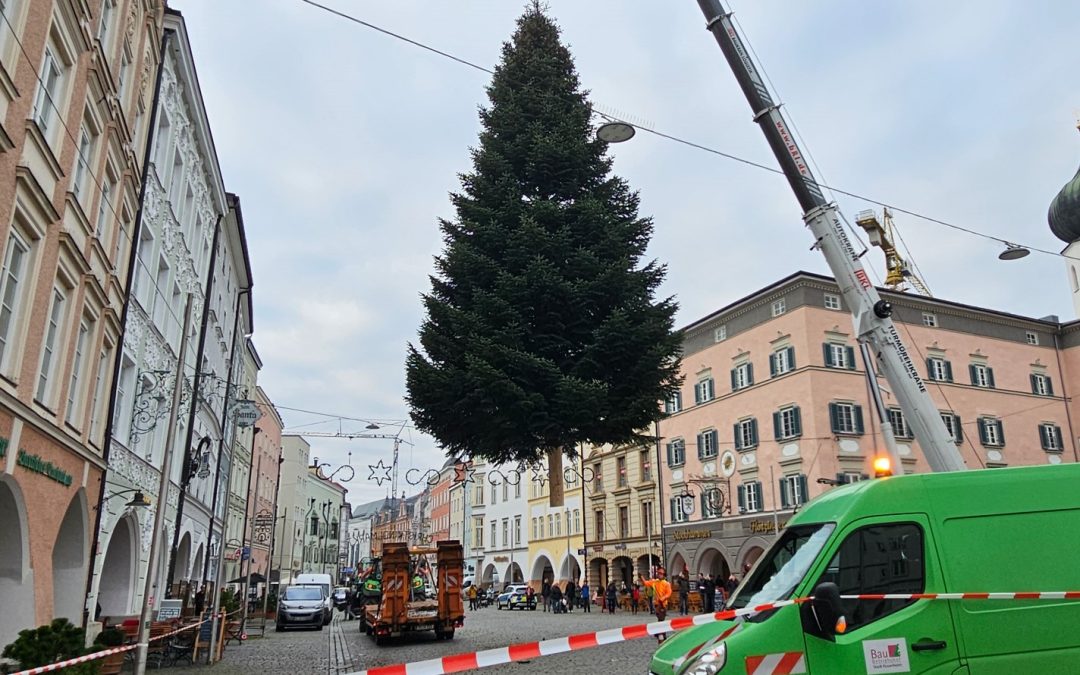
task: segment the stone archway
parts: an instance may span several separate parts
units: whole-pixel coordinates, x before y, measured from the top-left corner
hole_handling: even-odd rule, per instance
[[[116,522],[108,542],[102,566],[98,592],[98,604],[101,608],[101,617],[127,616],[133,613],[133,603],[135,579],[139,554],[138,539],[138,524],[133,514],[129,513]]]
[[[20,488],[14,478],[8,475],[0,475],[0,606],[9,610],[0,612],[0,644],[6,645],[14,640],[19,630],[36,625],[33,576],[29,563],[29,546],[26,508]]]
[[[190,533],[184,533],[180,541],[176,554],[175,572],[173,579],[173,584],[185,581],[189,578],[192,541]]]
[[[562,581],[573,581],[578,585],[581,580],[581,568],[575,556],[567,554],[560,565],[559,578]]]
[[[723,553],[716,548],[711,547],[700,551],[697,557],[697,572],[702,573],[711,578],[716,578],[718,575],[723,581],[727,579],[731,572],[730,567]]]
[[[504,581],[517,584],[524,583],[524,576],[521,567],[517,562],[514,562],[509,565],[506,575],[504,577]]]
[[[592,589],[601,589],[606,588],[609,578],[608,562],[605,558],[595,557],[589,563],[589,582]]]
[[[687,567],[685,559],[681,553],[676,552],[670,558],[667,571],[667,575],[669,579],[673,579],[676,574],[681,574]]]
[[[192,582],[192,586],[197,589],[203,579],[204,553],[204,545],[200,542],[194,560],[194,564],[190,576]]]
[[[542,584],[545,580],[551,582],[555,581],[554,576],[554,567],[549,557],[544,554],[540,554],[535,560],[532,568],[531,581]]]
[[[621,590],[623,582],[628,589],[634,583],[636,575],[633,560],[627,556],[616,556],[611,562],[611,581],[615,582],[617,588]]]
[[[654,575],[654,570],[662,564],[660,557],[655,554],[650,555],[642,555],[637,558],[636,563],[636,572],[648,578]]]
[[[53,618],[66,618],[77,626],[82,623],[83,604],[85,600],[86,568],[88,551],[87,530],[87,514],[84,493],[81,488],[72,498],[57,533],[52,553],[53,599]]]
[[[498,582],[498,574],[494,564],[490,563],[484,567],[480,583],[481,587],[484,588],[491,586],[493,584]]]

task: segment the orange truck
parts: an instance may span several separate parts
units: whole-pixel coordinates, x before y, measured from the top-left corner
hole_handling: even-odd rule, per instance
[[[410,632],[433,630],[438,639],[452,639],[456,629],[464,623],[464,610],[461,592],[464,559],[462,546],[457,540],[439,541],[435,549],[410,549],[404,542],[386,542],[383,546],[381,562],[382,573],[381,586],[382,595],[378,604],[366,605],[361,628],[374,638],[376,645],[384,645],[388,639]],[[436,555],[435,578],[436,598],[428,598],[422,593],[417,593],[417,586],[422,591],[422,585],[412,583],[430,554]]]

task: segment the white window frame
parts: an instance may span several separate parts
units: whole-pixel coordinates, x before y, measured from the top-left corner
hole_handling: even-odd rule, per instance
[[[26,286],[31,272],[33,248],[27,240],[12,227],[4,253],[3,266],[0,270],[0,372],[8,373],[13,363],[16,348],[8,349],[8,346],[19,342],[17,335],[22,330],[23,312],[27,290]],[[15,258],[17,252],[19,257]]]
[[[713,441],[717,437],[715,429],[708,429],[699,434],[702,443],[701,454],[701,459],[710,459],[715,458],[718,454],[718,447],[713,447]]]
[[[103,0],[102,5],[97,36],[103,52],[108,58],[112,34],[112,27],[115,9],[117,0]]]
[[[972,365],[972,372],[974,375],[974,385],[983,388],[990,388],[988,365],[977,363]]]
[[[1040,434],[1045,436],[1046,441],[1044,450],[1048,452],[1062,452],[1064,448],[1058,446],[1057,441],[1060,427],[1052,423],[1043,423],[1039,425],[1040,427]]]
[[[829,293],[824,293],[824,307],[829,310],[840,311],[842,308],[840,295]]]
[[[100,439],[101,425],[106,411],[101,409],[102,405],[107,399],[105,395],[105,384],[107,377],[107,370],[110,364],[109,354],[110,348],[106,347],[100,352],[94,386],[94,392],[90,409],[91,415],[90,442],[96,443],[104,439]]]
[[[88,166],[92,159],[93,143],[91,139],[90,133],[85,124],[80,127],[79,143],[76,150],[75,165],[72,180],[69,188],[73,195],[81,202],[81,198],[85,181],[89,171]]]
[[[987,447],[1003,447],[1001,428],[1001,420],[994,418],[983,418],[983,430],[986,440]]]
[[[887,411],[889,420],[896,438],[912,438],[913,435],[902,409],[898,408],[889,408]]]
[[[846,483],[843,484],[848,484],[864,480],[864,474],[858,472],[850,471],[844,471],[840,473]]]
[[[786,313],[786,298],[780,298],[772,302],[771,309],[771,313],[772,317],[777,317]]]
[[[957,419],[955,414],[951,412],[939,412],[940,416],[944,425],[949,433],[954,443],[958,442],[957,441],[956,427]]]
[[[750,380],[750,365],[748,361],[736,365],[734,368],[735,374],[735,390],[740,390],[745,388],[751,386],[752,382]]]
[[[837,422],[837,433],[850,434],[857,434],[855,410],[856,404],[849,402],[834,402],[836,412]]]
[[[65,412],[65,423],[74,424],[82,402],[84,398],[80,389],[80,383],[84,362],[84,356],[88,347],[87,343],[94,322],[85,316],[80,322],[77,333],[72,363],[67,400],[67,408]]]
[[[715,385],[715,380],[711,377],[700,379],[697,385],[700,392],[700,403],[704,403],[712,400],[716,398]]]
[[[666,401],[666,407],[668,414],[674,414],[682,411],[682,395],[680,391],[675,391]]]
[[[31,116],[40,129],[43,135],[50,137],[50,127],[54,114],[59,120],[60,114],[58,101],[63,85],[64,63],[56,56],[54,47],[50,43],[45,50]]]
[[[673,523],[683,523],[688,519],[688,515],[683,510],[681,497],[672,497],[671,500],[673,505]]]
[[[721,342],[727,340],[727,331],[726,324],[717,327],[714,331],[714,342]]]
[[[948,373],[946,363],[946,359],[939,357],[929,357],[930,369],[929,375],[931,380],[942,382],[948,381]]]
[[[789,406],[779,410],[780,420],[780,428],[782,436],[782,440],[793,438],[798,435],[795,420],[796,414],[794,406]]]
[[[1036,346],[1039,345],[1038,333],[1031,331],[1026,331],[1026,338],[1027,344]]]
[[[1050,395],[1050,390],[1048,384],[1050,379],[1045,374],[1037,373],[1033,373],[1035,394],[1045,396]]]
[[[938,323],[937,319],[936,314],[928,312],[922,312],[922,324],[926,327],[938,327]]]
[[[803,477],[798,474],[785,476],[783,478],[789,502],[789,508],[800,507],[803,503],[801,487]]]
[[[686,459],[686,451],[685,440],[681,438],[671,440],[672,456],[673,461],[672,466],[676,467],[685,465]],[[678,459],[680,453],[682,458],[680,462]]]
[[[754,435],[754,418],[748,418],[737,422],[739,437],[739,449],[749,449],[757,445]]]
[[[56,362],[59,357],[58,349],[63,343],[64,320],[66,311],[67,297],[59,287],[54,286],[42,349],[37,381],[35,387],[35,399],[40,403],[48,407],[52,404],[54,384],[53,376],[56,366]]]
[[[744,489],[744,505],[746,513],[754,513],[762,511],[763,500],[760,491],[760,483],[754,481],[743,483]]]
[[[840,343],[830,342],[829,347],[832,359],[832,367],[839,369],[849,369],[851,364],[848,363],[848,349],[847,345]]]
[[[785,374],[793,370],[792,364],[789,358],[790,353],[786,347],[773,352],[773,356],[775,367],[776,375],[780,375]]]

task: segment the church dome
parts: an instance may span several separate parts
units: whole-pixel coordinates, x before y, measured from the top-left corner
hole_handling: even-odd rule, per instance
[[[1050,204],[1048,215],[1048,220],[1052,233],[1061,240],[1067,243],[1071,243],[1080,239],[1080,169],[1077,174],[1068,182],[1062,188]]]

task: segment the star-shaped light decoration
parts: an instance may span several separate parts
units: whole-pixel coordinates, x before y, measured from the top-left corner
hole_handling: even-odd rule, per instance
[[[472,461],[464,458],[459,458],[454,465],[454,470],[455,474],[453,484],[464,483],[470,483],[474,482],[474,477],[475,471]]]
[[[542,489],[548,479],[547,475],[542,464],[538,462],[532,466],[532,481],[539,483]]]
[[[391,479],[390,474],[392,470],[392,466],[386,466],[381,458],[376,465],[368,465],[371,472],[369,476],[369,480],[375,480],[378,486],[381,486],[384,481],[390,481]]]

